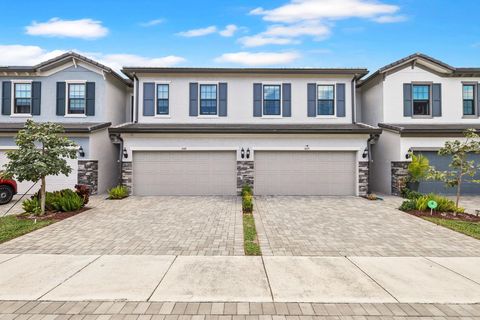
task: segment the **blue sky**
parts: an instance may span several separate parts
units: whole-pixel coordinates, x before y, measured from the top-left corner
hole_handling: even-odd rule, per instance
[[[81,4],[75,1],[25,1],[2,1],[2,18],[0,22],[0,65],[27,65],[36,63],[68,50],[75,50],[118,69],[123,65],[179,66],[298,67],[366,67],[371,71],[414,52],[423,52],[454,66],[480,66],[480,24],[478,17],[480,1],[472,0],[311,0],[257,1],[237,0],[193,1],[113,0],[103,1],[82,0]]]

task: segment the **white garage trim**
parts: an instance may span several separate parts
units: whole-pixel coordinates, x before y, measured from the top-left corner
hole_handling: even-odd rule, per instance
[[[131,147],[130,150],[133,151],[235,151],[239,149],[236,147],[207,147],[209,148],[201,147]]]

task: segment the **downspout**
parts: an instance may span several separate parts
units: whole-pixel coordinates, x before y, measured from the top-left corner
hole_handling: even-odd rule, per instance
[[[138,107],[139,85],[139,80],[135,73],[133,73],[134,83],[134,117],[136,118],[132,119],[134,123],[138,123]]]
[[[367,186],[368,184],[367,190],[367,194],[371,194],[372,193],[371,188],[371,163],[373,163],[372,150],[371,146],[375,144],[378,140],[379,138],[379,134],[370,134],[370,136],[367,141],[367,150],[368,162],[367,169],[368,167]]]

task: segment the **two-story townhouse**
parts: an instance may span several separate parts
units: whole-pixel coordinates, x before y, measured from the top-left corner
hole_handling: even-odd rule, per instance
[[[407,176],[407,167],[410,161],[409,152],[421,153],[430,159],[430,164],[441,170],[448,170],[449,157],[438,156],[438,151],[448,139],[462,139],[463,131],[468,128],[480,129],[480,96],[479,92],[480,68],[456,68],[423,54],[417,53],[383,67],[358,84],[358,90],[361,97],[361,118],[363,122],[383,128],[381,137],[372,149],[373,159],[371,170],[372,190],[380,192],[398,194]],[[420,191],[450,194],[455,190],[445,188],[442,182],[425,181],[420,184]],[[462,186],[463,194],[480,194],[480,185],[466,181]],[[480,155],[471,155],[471,159],[480,160]]]
[[[381,129],[355,122],[355,88],[357,80],[368,72],[364,69],[312,69],[166,68],[126,67],[122,70],[134,83],[134,122],[109,128],[113,140],[121,145],[122,179],[134,195],[235,195],[244,184],[252,185],[256,195],[364,195],[368,190],[368,148]]]
[[[0,67],[0,96],[2,96],[0,122],[0,169],[7,160],[6,151],[15,148],[14,135],[23,127],[26,120],[31,119],[37,122],[53,122],[61,124],[65,130],[65,135],[78,145],[78,160],[68,160],[73,172],[68,176],[52,176],[47,178],[47,188],[54,191],[63,188],[72,188],[76,183],[88,184],[94,193],[104,192],[118,182],[118,146],[111,144],[107,127],[125,122],[128,117],[127,111],[131,93],[131,82],[106,66],[73,52],[69,52],[34,66],[9,67]],[[29,182],[19,183],[19,193],[25,193],[33,184]],[[38,190],[37,185],[28,192],[32,193]]]

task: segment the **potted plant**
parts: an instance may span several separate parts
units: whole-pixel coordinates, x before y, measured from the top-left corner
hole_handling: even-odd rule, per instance
[[[430,170],[429,159],[424,156],[420,154],[416,155],[411,153],[412,160],[408,166],[408,174],[409,174],[407,182],[407,189],[414,191],[418,191],[420,181],[421,181],[427,178]]]

